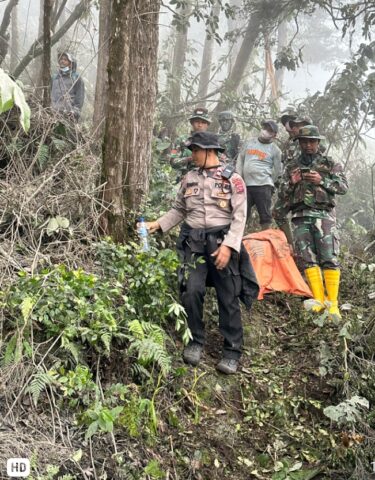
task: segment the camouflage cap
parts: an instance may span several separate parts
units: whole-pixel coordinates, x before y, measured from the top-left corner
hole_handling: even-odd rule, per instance
[[[211,132],[194,132],[192,136],[186,141],[186,146],[189,150],[193,149],[190,147],[196,146],[202,149],[212,149],[216,150],[220,152],[224,152],[225,148],[220,145],[218,135]]]
[[[293,106],[288,106],[286,109],[281,112],[280,121],[284,126],[289,121],[294,120],[298,116],[297,112]]]
[[[301,123],[305,125],[312,125],[313,122],[312,121],[311,117],[301,114],[303,115],[298,115],[297,117],[292,120],[290,120],[290,126],[293,127],[293,125],[299,124]]]
[[[234,114],[232,112],[228,111],[223,111],[218,113],[218,118],[219,122],[223,120],[235,120]]]
[[[317,126],[311,125],[306,125],[299,129],[299,132],[295,139],[307,138],[320,140],[324,138],[320,134]]]
[[[189,121],[192,122],[193,120],[197,120],[199,119],[205,121],[209,124],[211,123],[211,121],[209,117],[209,114],[207,109],[203,107],[196,107],[198,108],[194,109],[193,114],[190,116]]]

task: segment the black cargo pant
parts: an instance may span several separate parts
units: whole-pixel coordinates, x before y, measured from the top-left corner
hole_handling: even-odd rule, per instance
[[[268,224],[272,223],[272,214],[271,210],[272,204],[272,196],[274,187],[270,185],[264,185],[262,186],[247,186],[247,219],[251,218],[251,211],[253,206],[255,205],[257,209],[259,216],[260,221],[260,225]]]
[[[224,338],[223,355],[226,358],[240,359],[243,340],[243,333],[239,301],[239,296],[241,288],[241,278],[239,272],[239,264],[237,252],[232,252],[232,257],[227,267],[222,270],[217,270],[214,264],[215,258],[210,256],[206,251],[202,254],[193,254],[186,243],[184,247],[185,259],[185,277],[184,286],[181,293],[181,301],[187,313],[187,321],[193,337],[193,342],[203,345],[205,341],[205,331],[203,319],[203,306],[206,289],[206,285],[212,285],[216,291],[219,309],[219,329]]]

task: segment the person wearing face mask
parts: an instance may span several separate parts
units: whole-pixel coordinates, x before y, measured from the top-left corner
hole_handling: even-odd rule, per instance
[[[51,94],[51,105],[54,110],[76,121],[79,119],[84,101],[85,93],[85,88],[83,79],[79,75],[76,70],[77,66],[77,62],[69,52],[63,52],[58,54],[58,72],[52,77]]]
[[[222,156],[223,161],[230,164],[235,165],[238,155],[240,151],[241,143],[241,139],[239,134],[235,132],[235,118],[232,112],[228,111],[223,111],[218,113],[218,118],[220,129],[218,134],[219,138],[219,142],[222,147],[225,148],[225,152]]]
[[[301,152],[298,142],[294,141],[298,133],[300,128],[313,123],[310,117],[306,115],[300,115],[294,114],[290,110],[289,113],[282,115],[280,120],[288,134],[289,138],[285,143],[282,149],[282,162],[285,169],[285,166],[299,156]]]
[[[264,120],[261,125],[262,127],[257,138],[253,138],[246,142],[243,149],[238,157],[236,171],[241,175],[245,182],[247,189],[247,218],[250,219],[252,207],[255,205],[259,215],[261,230],[265,230],[271,227],[272,219],[271,209],[272,199],[272,195],[275,189],[275,183],[282,173],[281,160],[281,151],[278,146],[273,144],[278,132],[278,126],[274,120]]]

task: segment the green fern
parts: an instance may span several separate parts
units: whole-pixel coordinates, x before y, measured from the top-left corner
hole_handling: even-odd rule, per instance
[[[169,355],[164,346],[156,343],[153,339],[149,338],[142,340],[134,340],[131,345],[131,349],[135,349],[138,353],[138,359],[140,363],[146,366],[150,365],[152,363],[156,363],[160,368],[164,376],[168,374],[171,368],[171,359]]]
[[[79,362],[80,356],[80,349],[77,343],[72,342],[67,339],[66,337],[62,336],[61,341],[61,346],[71,354],[76,362],[77,363]]]
[[[11,338],[7,344],[5,351],[4,356],[2,360],[2,364],[5,366],[10,365],[14,360],[14,356],[17,343],[18,335],[16,332]]]
[[[40,395],[46,388],[49,385],[54,382],[54,376],[52,373],[40,371],[34,374],[33,378],[30,383],[30,385],[26,388],[25,392],[31,394],[35,407],[38,402]]]
[[[61,152],[65,150],[67,146],[68,145],[66,141],[64,140],[53,137],[52,140],[52,142],[56,149]]]
[[[136,338],[139,339],[143,339],[145,336],[143,325],[144,322],[141,323],[139,320],[132,320],[128,325],[129,330],[132,335]]]
[[[37,156],[37,161],[40,169],[43,169],[46,164],[47,164],[49,157],[49,149],[48,145],[44,144],[40,144],[38,149]]]

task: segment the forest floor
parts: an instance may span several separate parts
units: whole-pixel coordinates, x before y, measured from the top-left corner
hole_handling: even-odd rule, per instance
[[[3,454],[15,457],[27,451],[41,472],[41,464],[45,467],[44,473],[34,477],[41,480],[100,479],[249,480],[253,479],[286,480],[372,478],[370,458],[356,459],[356,452],[368,439],[356,433],[354,428],[336,428],[322,412],[325,407],[339,403],[343,398],[343,370],[324,349],[334,349],[340,360],[342,356],[338,332],[342,325],[326,324],[322,327],[314,324],[312,315],[304,310],[301,298],[275,293],[254,304],[251,314],[244,312],[245,349],[239,374],[226,377],[214,370],[220,356],[221,339],[211,311],[207,323],[207,343],[203,360],[197,368],[187,367],[181,359],[182,344],[176,339],[172,375],[152,392],[157,422],[156,432],[149,428],[130,436],[116,428],[113,434],[102,434],[86,440],[71,411],[58,408],[51,394],[35,407],[25,395],[3,423],[0,432]],[[118,358],[105,366],[100,374],[102,383],[120,381],[127,373],[119,352]],[[9,374],[9,384],[20,386],[27,375],[27,366],[19,367]],[[3,403],[0,408],[3,416],[10,406]],[[8,478],[2,469],[0,479]],[[351,477],[355,469],[359,475]]]

